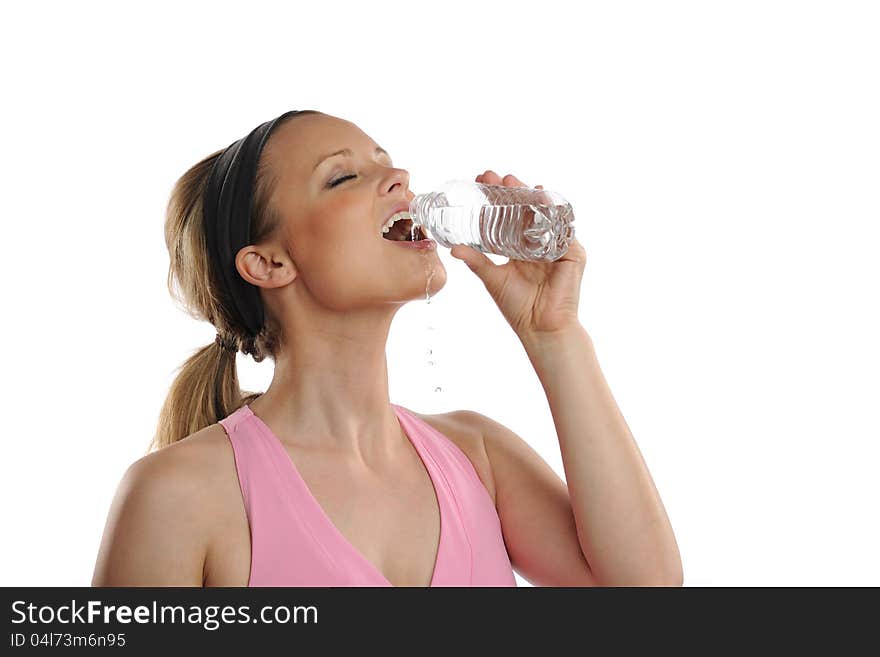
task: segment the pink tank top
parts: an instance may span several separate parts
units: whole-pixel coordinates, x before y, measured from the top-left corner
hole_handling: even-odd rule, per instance
[[[282,444],[267,425],[245,405],[220,421],[231,441],[236,468],[250,527],[251,543],[251,560],[248,586],[339,587],[343,586],[392,587],[391,582],[346,539],[330,520],[311,493]],[[402,407],[392,404],[403,431],[415,448],[431,478],[440,509],[440,539],[430,586],[517,586],[503,539],[500,521],[491,498],[468,458],[450,439]]]

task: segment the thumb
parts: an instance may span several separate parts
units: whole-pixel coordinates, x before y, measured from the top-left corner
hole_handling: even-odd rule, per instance
[[[466,263],[470,269],[476,273],[487,262],[493,264],[483,253],[465,245],[454,245],[449,253],[454,257]]]
[[[463,261],[482,281],[490,292],[497,288],[501,277],[500,266],[496,264],[480,251],[464,245],[455,245],[450,252],[452,256]]]

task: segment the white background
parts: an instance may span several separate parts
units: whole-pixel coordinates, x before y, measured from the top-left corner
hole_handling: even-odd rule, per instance
[[[316,109],[353,121],[409,171],[416,194],[452,178],[472,178],[487,168],[560,193],[574,205],[578,238],[588,251],[579,318],[593,339],[603,372],[648,464],[674,528],[684,561],[685,585],[880,585],[878,513],[880,319],[877,300],[880,149],[880,23],[875,3],[839,2],[446,2],[431,9],[413,2],[199,3],[31,3],[1,12],[0,41],[2,59],[3,303],[3,534],[0,585],[89,585],[110,501],[125,467],[144,454],[175,368],[215,332],[177,309],[165,289],[164,209],[173,183],[193,163],[288,109]],[[475,275],[441,248],[449,283],[430,304],[415,300],[398,313],[388,344],[391,401],[422,412],[469,408],[494,418],[522,436],[563,476],[554,426],[543,391],[520,344]],[[244,388],[265,389],[273,366],[239,357]]]

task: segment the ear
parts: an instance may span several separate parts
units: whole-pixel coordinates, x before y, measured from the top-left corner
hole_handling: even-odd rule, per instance
[[[241,276],[247,281],[259,287],[268,288],[277,288],[288,284],[296,278],[297,272],[292,261],[287,254],[268,244],[262,245],[248,245],[239,250],[236,256],[235,265]]]

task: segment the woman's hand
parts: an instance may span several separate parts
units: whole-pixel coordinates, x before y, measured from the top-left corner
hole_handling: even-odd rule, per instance
[[[578,307],[581,280],[586,262],[586,252],[575,237],[566,254],[554,262],[510,260],[497,266],[482,252],[464,245],[456,245],[450,251],[453,257],[464,261],[480,279],[512,328],[523,341],[563,331],[579,324]],[[513,187],[528,187],[512,175],[506,175],[503,179],[490,170],[474,179],[480,183]]]

